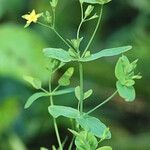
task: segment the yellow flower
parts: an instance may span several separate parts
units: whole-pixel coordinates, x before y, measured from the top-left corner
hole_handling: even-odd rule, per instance
[[[21,17],[27,20],[25,27],[25,28],[29,26],[32,22],[35,23],[37,22],[38,18],[42,16],[42,13],[38,14],[36,14],[35,10],[31,10],[33,11],[29,14],[26,14]]]

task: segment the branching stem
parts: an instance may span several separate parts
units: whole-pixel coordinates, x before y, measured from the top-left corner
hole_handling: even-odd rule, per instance
[[[67,47],[72,48],[68,43],[59,33],[56,29],[47,25],[40,22],[37,22],[38,24],[50,29],[56,34]]]
[[[99,27],[102,16],[103,10],[103,5],[101,5],[101,7],[99,17],[94,31],[85,49],[82,55],[82,58],[84,56],[86,52],[89,48],[97,32],[98,28]]]
[[[54,127],[57,139],[59,146],[60,150],[63,150],[61,142],[59,133],[57,123],[55,118],[53,118]],[[52,90],[51,83],[52,77],[50,74],[49,85],[49,91],[51,94]],[[50,102],[51,106],[54,105],[53,101],[53,97],[54,96],[50,95]]]
[[[86,115],[90,114],[105,104],[111,100],[118,92],[119,91],[115,91],[113,94],[101,103],[86,113]]]

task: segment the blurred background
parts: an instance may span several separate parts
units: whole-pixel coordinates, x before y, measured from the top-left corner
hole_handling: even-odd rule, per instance
[[[23,75],[30,75],[41,79],[45,88],[47,88],[48,74],[46,67],[47,62],[42,53],[42,49],[46,47],[62,47],[62,42],[57,38],[55,34],[45,28],[35,24],[26,29],[23,28],[25,21],[20,17],[33,9],[40,13],[50,9],[48,0],[0,0],[0,150],[37,150],[42,146],[50,148],[52,144],[57,144],[50,115],[48,114],[47,109],[49,102],[45,99],[37,101],[28,110],[24,110],[24,105],[28,97],[36,91],[22,80]],[[150,14],[150,0],[114,0],[104,7],[104,13],[101,26],[91,47],[92,52],[107,48],[128,45],[132,45],[133,49],[126,54],[132,60],[139,58],[138,70],[142,73],[143,78],[135,84],[137,93],[136,101],[131,103],[126,103],[118,96],[93,114],[99,118],[109,126],[112,133],[112,139],[107,141],[103,144],[111,145],[116,150],[150,150],[150,84],[149,80],[150,74]],[[114,68],[118,57],[102,59],[91,63],[84,64],[85,84],[85,89],[93,88],[94,92],[93,96],[85,102],[86,111],[98,104],[111,94],[115,89],[115,84],[116,80],[114,74]],[[57,12],[57,30],[66,38],[74,38],[80,19],[79,5],[77,0],[63,0],[63,4],[60,0]],[[55,103],[70,106],[77,107],[77,101],[73,93],[65,96],[55,98]],[[60,118],[59,124],[62,140],[67,135],[70,140],[70,135],[66,129],[70,126],[68,119]],[[81,34],[88,40],[94,27],[94,21],[83,26]],[[76,70],[72,80],[72,86],[78,85],[78,71],[75,66]],[[63,73],[62,68],[56,76]],[[53,82],[55,86],[57,81],[54,78]]]

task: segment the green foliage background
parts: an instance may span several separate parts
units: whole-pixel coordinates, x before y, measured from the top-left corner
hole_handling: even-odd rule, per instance
[[[48,102],[44,99],[33,105],[32,108],[27,111],[23,109],[26,99],[35,91],[25,83],[22,78],[23,75],[31,75],[42,79],[46,88],[47,86],[47,72],[45,67],[47,62],[42,53],[42,49],[46,47],[60,47],[61,41],[51,32],[44,28],[37,25],[33,25],[29,28],[25,29],[23,27],[25,22],[21,18],[22,15],[34,8],[39,12],[49,10],[48,0],[32,0],[28,1],[22,0],[15,0],[11,1],[7,0],[0,0],[0,149],[5,150],[34,150],[39,149],[40,146],[50,147],[50,145],[56,143],[52,125],[47,110]],[[112,140],[106,141],[107,145],[111,145],[116,150],[150,150],[150,103],[149,99],[150,93],[149,79],[150,75],[150,53],[149,49],[150,45],[150,0],[117,0],[112,2],[105,6],[102,24],[93,44],[97,49],[94,51],[98,51],[103,48],[115,47],[129,44],[133,46],[133,50],[127,53],[131,60],[139,58],[139,69],[144,77],[136,84],[137,96],[136,101],[132,103],[124,103],[119,97],[115,97],[115,99],[95,113],[95,115],[105,121],[109,125],[112,132]],[[94,94],[85,104],[86,109],[88,110],[97,104],[110,94],[115,87],[115,82],[114,67],[118,57],[112,58],[105,58],[89,64],[85,67],[85,88],[89,89],[93,86]],[[77,0],[63,0],[63,4],[61,0],[60,0],[57,15],[57,29],[67,38],[73,38],[79,22],[80,17],[79,5]],[[59,97],[56,99],[56,103],[67,105],[76,106],[77,102],[73,94],[67,96]],[[83,27],[82,34],[88,39],[93,27],[93,23],[89,23]],[[71,135],[64,129],[69,126],[67,120],[60,120],[59,125],[61,129],[61,135],[63,138],[65,134]],[[73,79],[72,86],[77,85],[78,73],[76,70]],[[57,77],[64,72],[61,69],[56,76]],[[55,78],[53,82],[55,85]]]

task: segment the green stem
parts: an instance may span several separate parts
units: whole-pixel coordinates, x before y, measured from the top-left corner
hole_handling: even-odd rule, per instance
[[[84,91],[83,86],[83,67],[82,63],[79,63],[79,68],[80,82],[80,112],[82,115],[83,111],[83,104],[84,96],[84,92],[83,89]]]
[[[84,56],[86,52],[89,48],[95,36],[97,31],[100,24],[100,22],[102,17],[103,9],[103,5],[102,5],[100,10],[100,14],[98,20],[94,31],[85,49],[82,55],[82,58]]]
[[[61,42],[62,40],[64,44],[70,48],[72,48],[64,38],[60,35],[56,29],[47,25],[40,22],[37,22],[38,24],[48,28],[52,30],[61,40]]]
[[[59,133],[57,123],[55,118],[53,118],[54,127],[57,139],[59,146],[60,150],[63,150],[61,142]],[[50,76],[49,83],[49,91],[51,94],[52,90],[51,84],[52,76]],[[53,105],[54,105],[53,101],[53,97],[54,96],[50,95],[50,104]]]
[[[70,48],[72,48],[63,37],[59,34],[55,28],[52,28],[52,29],[56,34],[64,43],[66,45]]]
[[[81,21],[78,28],[77,33],[77,39],[81,38],[80,37],[79,33],[80,34],[81,27],[84,21],[82,19]]]
[[[113,94],[101,103],[86,113],[86,115],[90,114],[96,110],[100,107],[102,106],[111,100],[118,92],[119,91],[115,91]]]
[[[78,28],[77,33],[77,39],[79,39],[80,30],[82,25],[84,21],[83,14],[83,7],[82,3],[80,3],[81,13],[81,21]]]
[[[55,8],[53,8],[53,28],[55,28],[56,16],[55,12]]]
[[[75,137],[73,135],[73,137],[69,146],[68,150],[71,150],[72,148]]]

